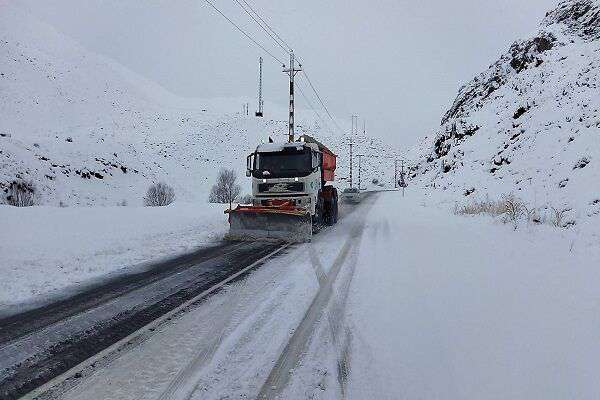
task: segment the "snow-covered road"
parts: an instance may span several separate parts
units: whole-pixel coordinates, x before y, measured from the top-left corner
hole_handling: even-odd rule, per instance
[[[423,207],[420,198],[409,191],[405,199],[393,194],[382,197],[370,213],[351,290],[346,320],[352,334],[349,398],[402,399],[600,399],[600,381],[596,378],[600,364],[600,267],[599,247],[572,247],[573,236],[568,232],[541,227],[522,227],[517,231],[486,218],[469,218],[454,216],[445,208]]]
[[[336,227],[317,236],[310,244],[300,245],[268,263],[160,329],[146,341],[84,379],[63,397],[67,399],[107,398],[132,399],[216,399],[255,398],[260,394],[267,398],[434,399],[592,399],[600,397],[600,383],[594,376],[600,365],[600,293],[596,288],[600,275],[600,249],[573,245],[573,235],[544,227],[521,227],[518,231],[487,218],[468,218],[451,215],[448,206],[438,205],[409,190],[405,199],[398,193],[385,193],[367,200]]]

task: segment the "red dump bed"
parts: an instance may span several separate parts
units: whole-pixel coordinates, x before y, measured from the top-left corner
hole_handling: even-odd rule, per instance
[[[334,181],[335,177],[336,161],[336,155],[332,153],[329,149],[326,148],[322,149],[323,169],[324,181]]]
[[[335,177],[336,161],[336,155],[323,144],[314,138],[306,134],[301,136],[301,139],[308,143],[313,143],[317,144],[318,148],[322,153],[322,159],[323,163],[322,167],[324,175],[324,180],[329,182],[334,181]]]

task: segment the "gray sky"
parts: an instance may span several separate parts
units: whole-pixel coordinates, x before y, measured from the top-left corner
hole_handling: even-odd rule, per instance
[[[386,138],[401,146],[409,146],[439,124],[440,117],[453,100],[459,87],[498,58],[515,39],[525,37],[535,31],[545,12],[556,5],[557,0],[508,0],[494,1],[472,0],[373,0],[369,1],[319,0],[287,1],[246,0],[263,16],[303,60],[310,77],[333,114],[348,120],[353,112],[366,119],[368,133]],[[192,97],[256,96],[258,55],[264,56],[264,95],[267,100],[284,104],[287,100],[286,78],[276,61],[264,54],[202,0],[93,1],[67,0],[21,0],[39,17],[94,51],[112,57],[134,71],[159,83],[176,94]],[[287,60],[286,55],[243,11],[234,0],[211,0],[219,8],[282,60]]]

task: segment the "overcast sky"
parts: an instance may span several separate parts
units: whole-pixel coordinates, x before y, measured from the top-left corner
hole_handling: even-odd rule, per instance
[[[533,34],[546,11],[556,5],[557,0],[418,0],[376,0],[362,1],[340,0],[246,0],[260,13],[303,60],[305,68],[333,114],[349,120],[352,113],[366,119],[368,132],[388,139],[401,146],[409,146],[439,124],[440,117],[453,100],[459,87],[498,58],[514,40]],[[36,15],[92,50],[115,59],[134,71],[157,82],[176,94],[191,97],[219,97],[256,96],[258,57],[264,56],[264,95],[267,100],[284,104],[288,100],[286,78],[277,62],[254,45],[202,0],[91,1],[69,0],[22,0]],[[287,56],[244,12],[234,0],[210,0],[220,9],[283,61]],[[300,76],[300,85],[307,86]],[[286,115],[271,117],[286,119]]]

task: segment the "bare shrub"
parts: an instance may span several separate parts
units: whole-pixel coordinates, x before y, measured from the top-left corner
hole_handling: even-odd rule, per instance
[[[512,194],[502,196],[505,208],[505,222],[511,222],[516,230],[518,222],[523,216],[526,212],[527,209],[524,202],[516,197]]]
[[[211,203],[229,203],[229,207],[231,208],[231,204],[239,195],[241,190],[240,186],[236,183],[237,179],[237,176],[234,170],[230,169],[221,169],[217,178],[217,182],[213,185],[208,201]]]
[[[152,184],[147,191],[144,201],[145,206],[165,206],[171,204],[175,199],[175,193],[173,188],[163,182],[157,182],[159,183]]]
[[[565,227],[565,221],[566,215],[569,210],[568,208],[559,208],[551,207],[552,213],[552,215],[551,222],[553,226],[561,228]]]
[[[460,215],[481,215],[481,214],[493,216],[497,216],[505,214],[506,210],[504,201],[497,201],[491,200],[486,196],[485,200],[480,200],[474,199],[470,202],[462,205],[455,205],[455,214]]]
[[[570,208],[544,207],[544,212],[535,207],[530,207],[522,200],[512,194],[502,195],[501,200],[491,200],[486,196],[486,200],[476,200],[474,199],[467,203],[463,204],[456,203],[454,209],[454,214],[459,215],[479,215],[502,216],[503,223],[511,223],[516,230],[520,220],[526,218],[528,223],[544,224],[548,223],[555,227],[566,228],[576,225],[576,221],[572,219],[567,219]]]
[[[36,198],[37,190],[36,186],[32,181],[20,180],[14,180],[8,185],[8,189],[5,201],[6,204],[18,207],[24,207],[33,206],[36,202]]]

